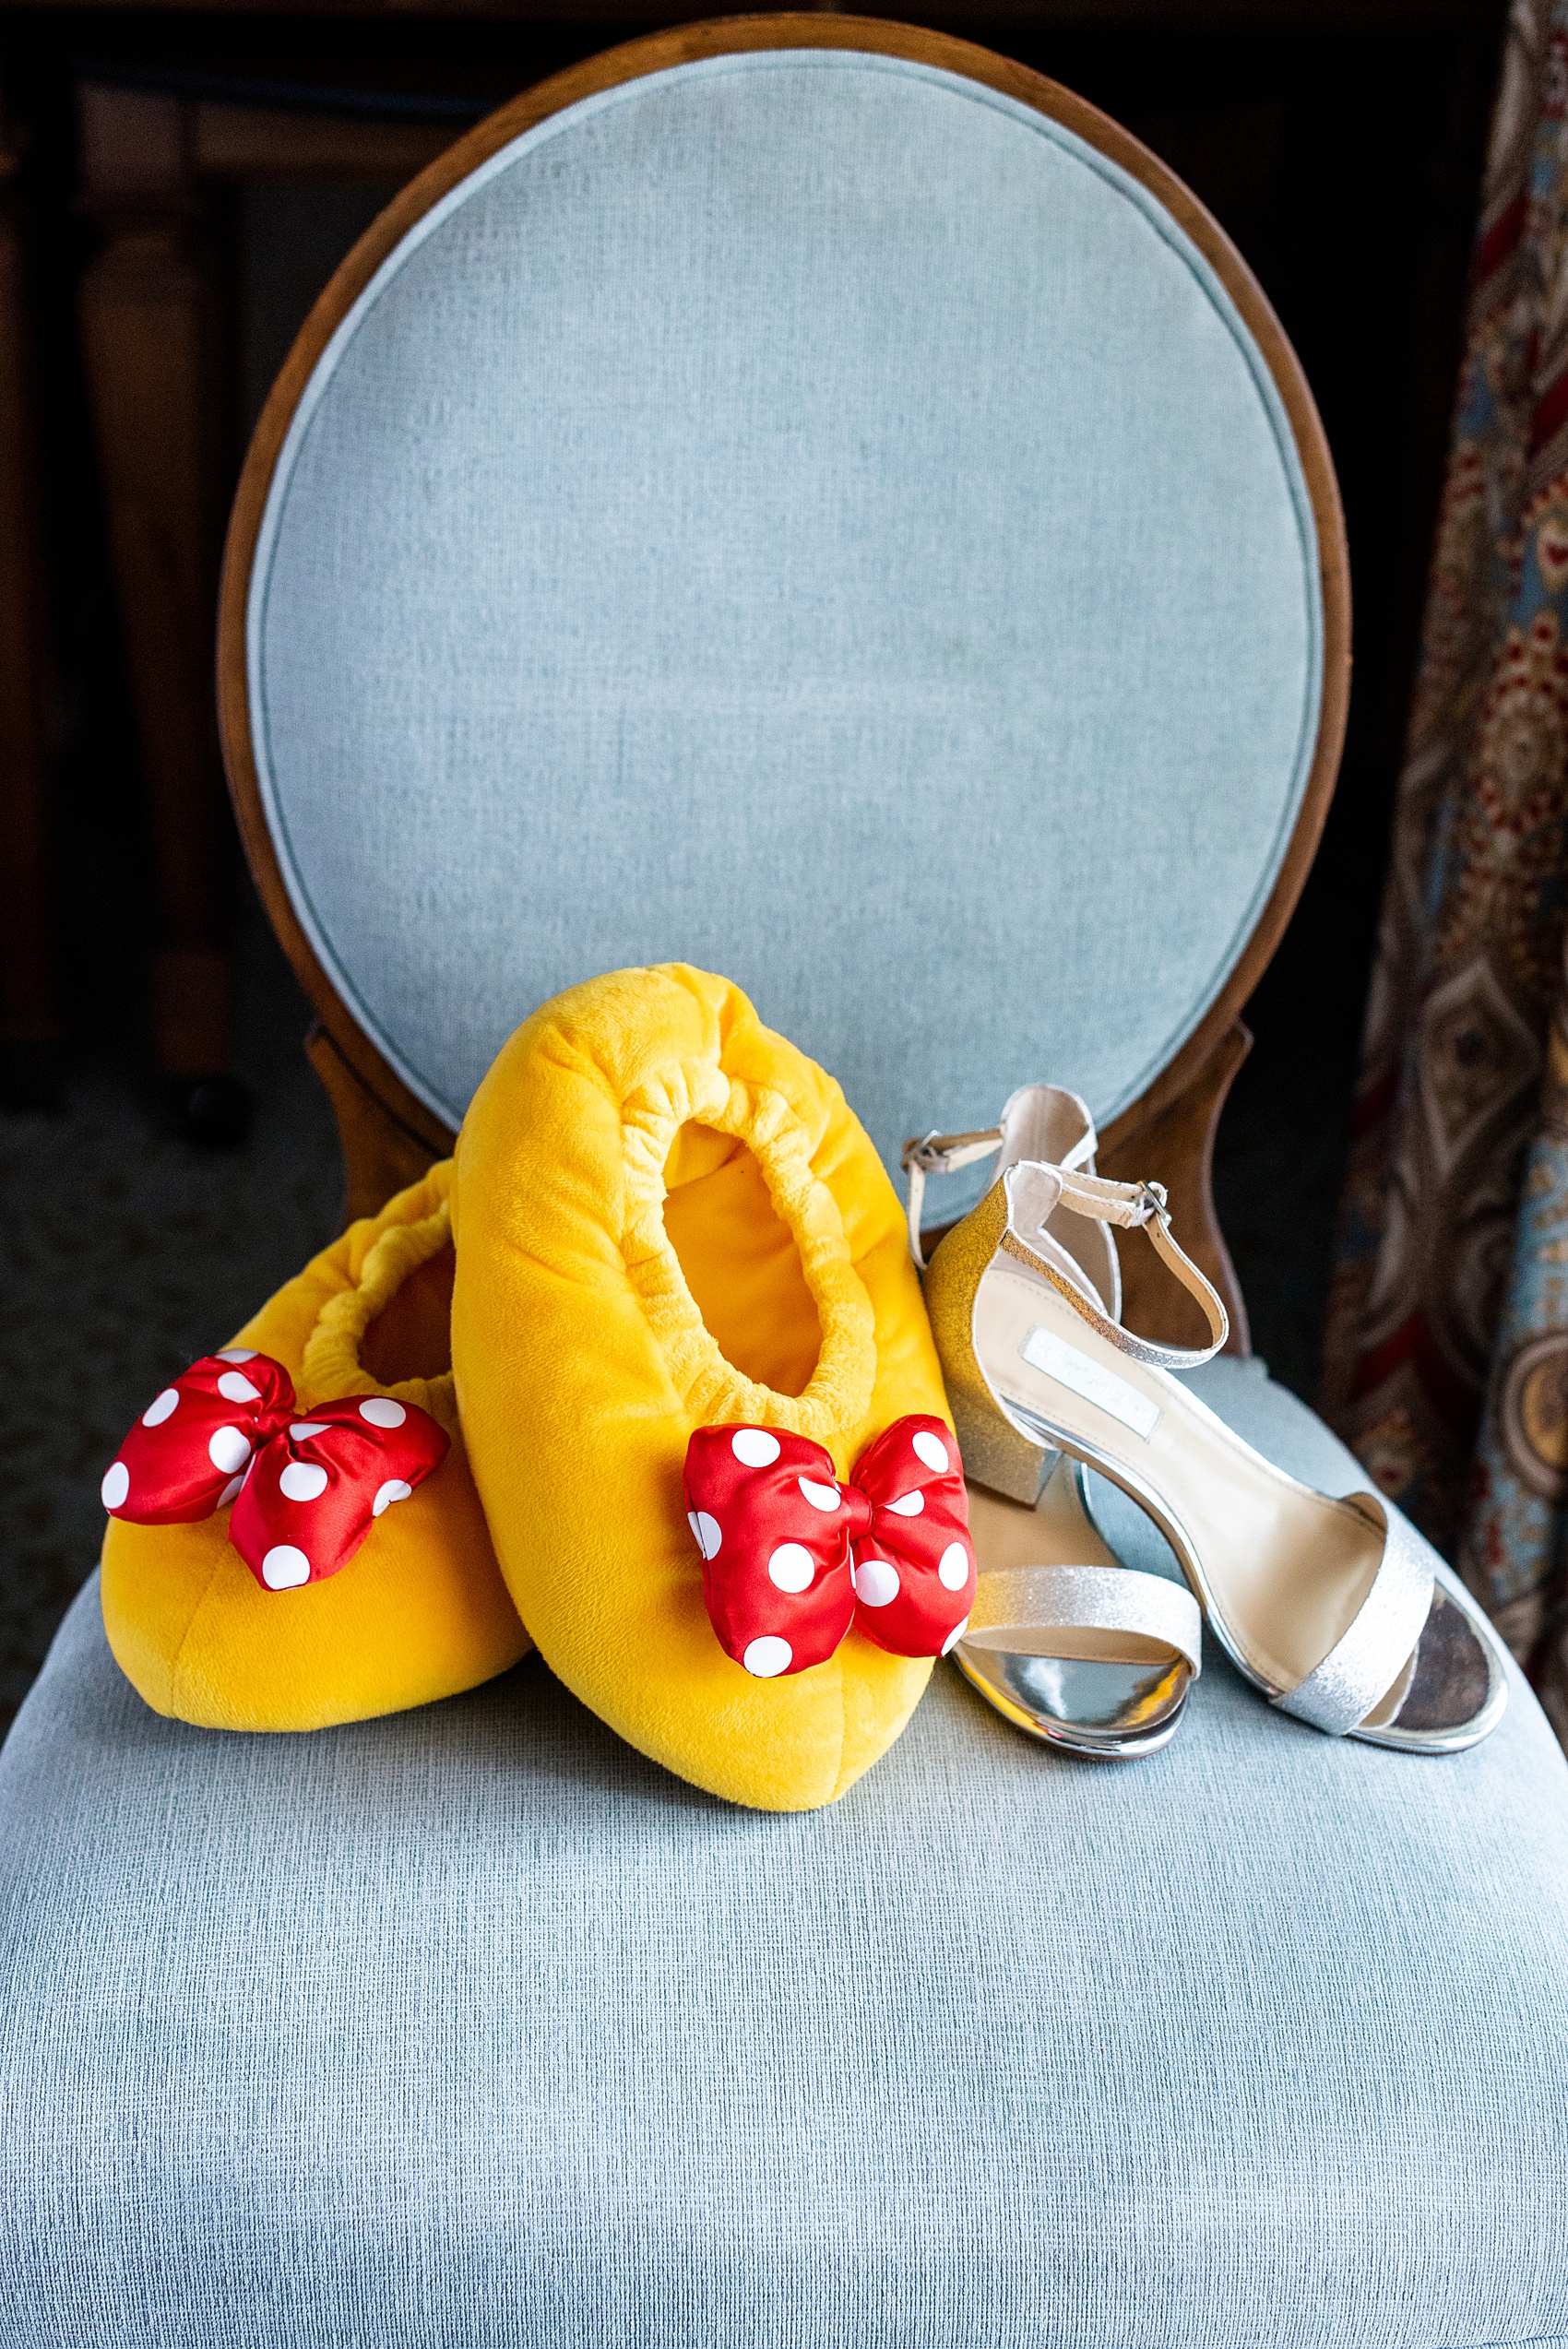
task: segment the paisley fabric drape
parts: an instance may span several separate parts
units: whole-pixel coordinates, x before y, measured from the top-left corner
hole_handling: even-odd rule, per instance
[[[1455,1560],[1531,1675],[1562,1739],[1568,1744],[1568,1003],[1563,956],[1568,893],[1568,0],[1515,0],[1489,156],[1464,357],[1373,977],[1326,1345],[1324,1406],[1378,1481]]]

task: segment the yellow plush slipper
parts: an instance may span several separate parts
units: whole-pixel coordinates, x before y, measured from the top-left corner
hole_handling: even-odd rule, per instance
[[[449,1368],[448,1318],[452,1276],[448,1161],[347,1232],[261,1309],[222,1356],[208,1358],[151,1401],[103,1478],[110,1522],[102,1560],[102,1608],[110,1645],[125,1674],[153,1710],[199,1726],[245,1730],[305,1730],[402,1710],[469,1689],[510,1667],[530,1644],[501,1579],[466,1459]]]
[[[615,973],[558,996],[513,1036],[473,1098],[458,1143],[452,1198],[457,1259],[452,1353],[469,1453],[504,1574],[547,1662],[577,1695],[630,1743],[700,1787],[753,1807],[797,1810],[832,1801],[890,1746],[912,1713],[944,1638],[901,1654],[919,1635],[891,1599],[913,1577],[952,1615],[973,1591],[956,1463],[936,1358],[891,1182],[836,1082],[765,1026],[732,984],[682,965]],[[710,1586],[742,1538],[738,1517],[719,1551],[717,1521],[683,1486],[690,1449],[697,1477],[705,1429],[723,1456],[723,1491],[742,1481],[756,1557],[740,1561],[751,1593],[736,1631]],[[763,1537],[776,1505],[793,1511],[788,1541]],[[771,1575],[771,1616],[760,1639],[754,1600]],[[825,1636],[822,1596],[829,1583],[844,1602]]]

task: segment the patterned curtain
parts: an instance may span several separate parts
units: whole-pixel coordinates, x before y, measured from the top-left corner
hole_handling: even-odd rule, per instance
[[[1568,0],[1515,0],[1485,183],[1465,351],[1373,978],[1326,1346],[1324,1406],[1376,1478],[1450,1555],[1498,1622],[1568,1745],[1568,1004],[1563,959],[1568,867]]]

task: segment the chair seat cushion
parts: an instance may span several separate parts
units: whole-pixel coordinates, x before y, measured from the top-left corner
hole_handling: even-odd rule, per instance
[[[529,1658],[501,1682],[414,1714],[296,1738],[202,1733],[147,1711],[108,1656],[92,1585],[74,1608],[0,1758],[0,2343],[124,2349],[658,2344],[659,2349],[983,2348],[1434,2349],[1568,2343],[1568,1769],[1522,1681],[1489,1743],[1442,1762],[1332,1741],[1267,1711],[1212,1651],[1178,1739],[1163,1756],[1114,1769],[1064,1761],[1016,1736],[942,1667],[905,1737],[834,1809],[811,1815],[757,1815],[695,1792],[621,1744]],[[1215,1365],[1201,1391],[1283,1465],[1347,1489],[1360,1472],[1313,1418],[1251,1366]]]

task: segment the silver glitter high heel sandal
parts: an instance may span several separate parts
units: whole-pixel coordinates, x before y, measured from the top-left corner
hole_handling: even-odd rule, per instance
[[[1062,1750],[1095,1759],[1130,1759],[1156,1752],[1173,1738],[1201,1667],[1201,1615],[1181,1581],[1123,1567],[1091,1523],[1079,1465],[1019,1439],[987,1392],[949,1381],[949,1396],[969,1489],[969,1529],[978,1572],[976,1601],[954,1659],[977,1690],[1016,1727]],[[1092,1176],[1097,1135],[1086,1103],[1063,1088],[1035,1086],[1013,1096],[997,1130],[952,1137],[931,1135],[908,1146],[911,1251],[921,1265],[920,1219],[927,1174],[951,1171],[1000,1152],[1004,1170],[1025,1157],[1048,1154]],[[1042,1240],[1063,1270],[1112,1322],[1121,1312],[1120,1270],[1114,1242],[1105,1222],[1063,1215]]]
[[[1496,1726],[1507,1697],[1502,1647],[1484,1614],[1455,1584],[1439,1578],[1437,1555],[1399,1513],[1370,1490],[1330,1500],[1270,1465],[1170,1374],[1208,1360],[1224,1345],[1229,1327],[1221,1299],[1175,1240],[1159,1185],[1113,1182],[1089,1172],[1079,1151],[1077,1164],[1035,1158],[1007,1163],[985,1197],[938,1245],[926,1275],[926,1301],[958,1429],[985,1425],[979,1475],[1020,1493],[1059,1451],[1099,1471],[1140,1504],[1163,1535],[1231,1662],[1273,1705],[1324,1732],[1416,1752],[1454,1753],[1476,1743]],[[1146,1233],[1167,1268],[1203,1309],[1211,1335],[1206,1347],[1177,1350],[1126,1332],[1058,1237],[1065,1216]]]

